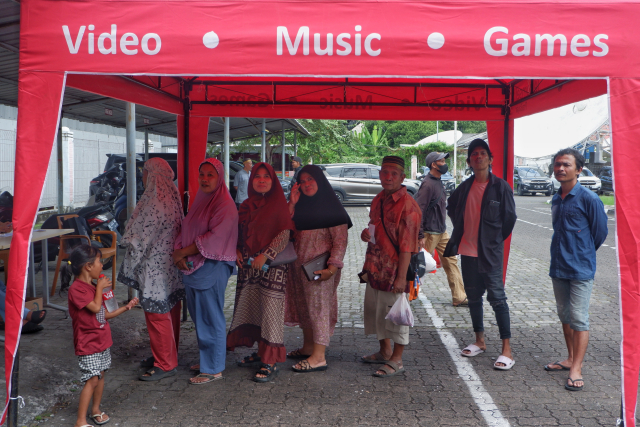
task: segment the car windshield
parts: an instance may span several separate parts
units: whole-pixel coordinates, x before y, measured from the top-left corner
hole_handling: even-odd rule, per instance
[[[592,172],[588,169],[587,168],[583,168],[581,173],[580,176],[587,176],[591,177],[594,176]]]
[[[541,170],[537,168],[528,167],[522,168],[524,167],[519,167],[521,168],[518,168],[519,175],[523,178],[531,178],[546,177]]]

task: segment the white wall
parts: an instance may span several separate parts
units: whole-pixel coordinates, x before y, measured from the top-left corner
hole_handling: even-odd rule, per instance
[[[69,128],[69,133],[63,131],[63,141],[71,151],[68,158],[74,162],[69,165],[69,174],[65,180],[65,199],[74,207],[84,206],[89,198],[89,184],[91,179],[102,173],[107,159],[106,153],[126,153],[125,129],[104,125],[87,123],[63,118],[62,126]],[[17,108],[0,105],[0,189],[6,187],[13,195]],[[57,208],[57,150],[54,144],[50,158],[45,185],[40,204],[41,208],[52,207]],[[150,152],[161,152],[163,145],[176,146],[177,142],[176,138],[150,134]],[[144,132],[136,132],[136,152],[144,152]]]

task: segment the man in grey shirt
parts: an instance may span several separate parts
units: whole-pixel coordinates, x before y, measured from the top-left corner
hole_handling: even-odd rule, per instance
[[[250,174],[253,164],[252,159],[245,159],[243,162],[244,168],[236,173],[234,180],[234,187],[237,191],[235,199],[236,205],[238,209],[242,202],[248,198],[248,186]]]
[[[433,152],[426,156],[426,163],[430,171],[424,178],[415,198],[422,211],[421,233],[419,237],[420,246],[433,255],[437,251],[442,265],[446,273],[452,295],[453,305],[457,307],[468,305],[462,277],[457,262],[457,256],[444,257],[443,253],[449,240],[449,235],[446,230],[446,206],[447,198],[445,189],[440,177],[447,172],[448,168],[445,160],[450,154]]]

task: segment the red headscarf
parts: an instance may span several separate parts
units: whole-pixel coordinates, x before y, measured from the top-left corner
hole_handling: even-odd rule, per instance
[[[294,230],[294,224],[290,217],[287,201],[277,176],[272,166],[265,162],[261,162],[253,166],[249,180],[248,189],[248,198],[241,205],[239,211],[239,224],[241,228],[244,240],[243,244],[250,254],[255,254],[268,246],[276,236],[284,230]],[[255,175],[260,168],[266,168],[272,180],[272,186],[269,192],[262,194],[254,190],[253,183]]]

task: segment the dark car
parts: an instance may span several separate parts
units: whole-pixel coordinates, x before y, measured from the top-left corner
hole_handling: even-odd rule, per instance
[[[341,202],[350,201],[358,202],[356,201],[369,202],[382,190],[379,177],[380,166],[370,164],[348,163],[341,163],[339,164],[329,164],[319,165],[324,171],[336,195]],[[413,196],[417,193],[421,182],[416,180],[405,179],[403,183],[407,188],[408,193]]]
[[[535,195],[537,193],[543,193],[547,196],[550,196],[554,191],[552,180],[543,173],[543,171],[536,166],[517,166],[514,171],[514,189],[520,197],[521,196],[527,194]]]
[[[613,172],[611,166],[604,166],[600,172],[599,177],[601,181],[601,193],[608,192],[613,192]]]

